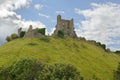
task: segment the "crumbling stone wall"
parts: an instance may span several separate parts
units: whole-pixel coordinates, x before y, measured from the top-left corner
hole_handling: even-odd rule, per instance
[[[53,34],[53,36],[57,36],[59,30],[63,30],[65,38],[66,37],[77,38],[77,36],[74,30],[74,23],[73,19],[69,20],[67,20],[61,19],[61,16],[59,14],[57,17],[57,22],[56,29]]]
[[[43,37],[46,36],[42,34],[37,31],[37,29],[33,29],[32,26],[33,25],[30,25],[28,30],[25,34],[23,38],[34,38]],[[19,37],[21,32],[22,32],[22,28],[20,28],[19,27],[18,32]]]

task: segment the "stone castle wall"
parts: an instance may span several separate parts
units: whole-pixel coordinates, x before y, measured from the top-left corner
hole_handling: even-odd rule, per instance
[[[57,22],[56,29],[53,34],[55,37],[57,35],[59,30],[63,30],[65,38],[66,37],[77,38],[77,36],[74,30],[74,23],[73,19],[69,20],[67,20],[61,19],[61,16],[59,14],[57,17]]]
[[[23,38],[36,38],[43,37],[46,36],[42,34],[37,31],[37,29],[33,29],[32,26],[33,25],[30,25],[28,30],[25,34]],[[19,28],[18,31],[18,35],[19,37],[22,30],[22,28]]]
[[[64,37],[77,38],[77,36],[74,30],[74,20],[73,19],[69,20],[66,20],[62,19],[60,15],[58,15],[57,18],[57,23],[56,28],[53,34],[53,36],[57,36],[58,35],[58,31],[61,30],[64,32]],[[31,24],[28,30],[25,34],[23,38],[32,38],[43,37],[46,36],[42,34],[37,31],[37,29],[32,29],[32,25]],[[19,28],[18,31],[18,35],[19,37],[22,30],[22,28]]]

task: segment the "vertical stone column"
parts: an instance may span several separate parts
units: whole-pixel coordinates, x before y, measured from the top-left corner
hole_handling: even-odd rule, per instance
[[[18,37],[20,37],[20,34],[22,30],[21,26],[18,30]]]

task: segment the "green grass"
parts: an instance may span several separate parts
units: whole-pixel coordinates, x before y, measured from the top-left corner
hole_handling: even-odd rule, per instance
[[[109,53],[105,52],[102,48],[88,42],[81,40],[66,38],[67,39],[53,38],[51,37],[46,39],[50,41],[47,41],[43,39],[33,38],[35,39],[18,39],[7,43],[0,47],[0,67],[6,67],[10,65],[16,61],[20,60],[22,58],[34,58],[39,60],[45,63],[53,64],[56,63],[62,63],[71,64],[75,66],[81,73],[82,76],[87,80],[93,77],[93,74],[102,80],[113,80],[113,70],[116,70],[117,68],[118,62],[120,62],[120,56],[116,55],[117,54]]]

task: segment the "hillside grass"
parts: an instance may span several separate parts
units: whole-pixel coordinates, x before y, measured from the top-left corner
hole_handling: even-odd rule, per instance
[[[81,74],[85,79],[86,80],[90,79],[94,75],[102,80],[113,80],[113,70],[116,70],[118,63],[119,61],[120,63],[120,56],[116,55],[117,54],[109,53],[105,52],[102,48],[90,43],[83,40],[74,39],[66,38],[64,39],[56,38],[49,37],[45,39],[44,38],[40,39],[41,38],[22,39],[17,39],[7,43],[0,47],[0,67],[6,67],[19,60],[22,58],[34,58],[41,61],[42,62],[50,64],[59,63],[71,64],[75,66],[81,73]]]

